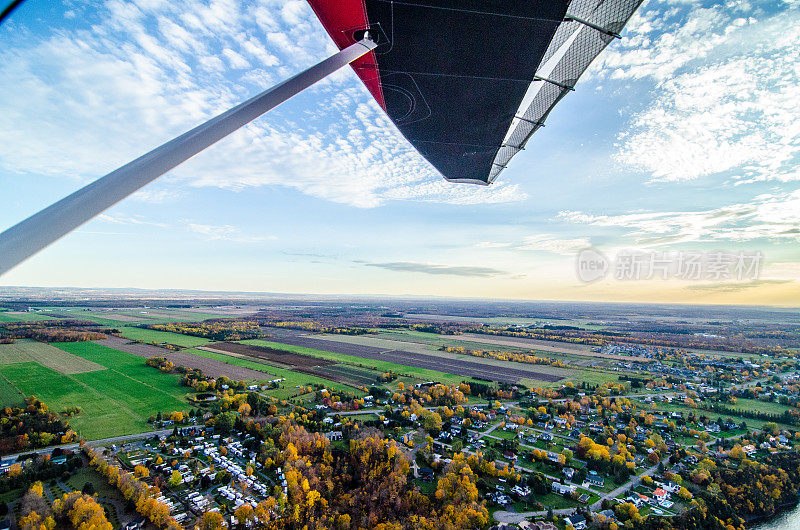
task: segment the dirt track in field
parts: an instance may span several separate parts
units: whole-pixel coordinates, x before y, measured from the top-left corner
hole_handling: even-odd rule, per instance
[[[332,365],[337,363],[331,361],[297,353],[258,346],[237,343],[225,342],[219,342],[204,345],[199,348],[211,351],[216,351],[221,353],[241,355],[254,358],[291,369],[297,369]]]
[[[363,375],[350,373],[346,366],[324,359],[266,347],[226,342],[219,342],[198,347],[198,349],[265,362],[286,369],[353,386],[357,388],[374,382],[373,377],[366,381]]]

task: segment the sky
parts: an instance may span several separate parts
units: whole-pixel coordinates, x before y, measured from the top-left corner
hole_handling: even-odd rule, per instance
[[[349,68],[340,71],[187,162],[0,278],[0,285],[163,288],[333,294],[366,294],[563,300],[800,305],[800,0],[645,1],[617,41],[610,45],[491,187],[447,183],[403,138]],[[71,192],[226,109],[337,51],[304,0],[138,0],[78,1],[26,0],[0,28],[0,231]],[[579,269],[587,248],[607,264],[606,275],[587,281]],[[743,256],[757,265],[742,273],[713,274],[712,261],[740,262]],[[630,274],[631,255],[637,263],[670,262],[669,274]],[[707,266],[699,276],[679,273],[697,255]]]

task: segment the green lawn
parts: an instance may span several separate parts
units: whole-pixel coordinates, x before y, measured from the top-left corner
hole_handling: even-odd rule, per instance
[[[123,336],[132,340],[149,343],[155,342],[156,344],[166,343],[188,348],[192,348],[212,342],[209,339],[169,332],[133,327],[128,326],[118,327]]]
[[[789,407],[778,403],[768,402],[752,399],[738,398],[736,405],[730,405],[735,409],[741,411],[754,411],[775,414],[783,414]]]
[[[100,475],[93,469],[89,467],[85,467],[80,469],[66,480],[65,483],[74,490],[80,491],[86,483],[91,483],[94,487],[98,497],[105,499],[112,499],[124,503],[125,500],[120,491],[113,487]]]

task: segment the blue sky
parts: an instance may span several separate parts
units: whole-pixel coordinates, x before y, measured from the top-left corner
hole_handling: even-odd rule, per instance
[[[292,292],[771,304],[796,305],[800,298],[800,75],[800,1],[645,2],[617,42],[612,43],[492,187],[447,184],[402,138],[349,69],[342,71],[211,148],[4,276],[3,285],[138,287]],[[336,51],[305,1],[119,1],[94,2],[26,0],[0,30],[0,228],[8,227],[61,197],[212,116]],[[668,252],[694,251],[761,252],[765,260],[758,280],[713,283],[661,280],[580,282],[575,275],[575,253],[590,245],[611,256],[626,250]]]

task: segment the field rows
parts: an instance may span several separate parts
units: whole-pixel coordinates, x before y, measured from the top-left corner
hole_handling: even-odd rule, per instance
[[[62,373],[71,374],[102,370],[104,366],[67,352],[47,344],[34,341],[16,341],[15,343],[0,345],[0,364],[12,364],[32,361]]]
[[[180,386],[177,375],[164,374],[153,368],[146,366],[143,358],[89,342],[74,343],[54,343],[58,350],[100,366],[99,370],[89,372],[68,374],[62,373],[32,361],[0,365],[0,374],[6,379],[0,380],[0,396],[5,404],[21,400],[10,391],[17,388],[23,396],[33,395],[45,402],[52,410],[57,411],[76,406],[81,407],[82,411],[69,419],[71,426],[88,440],[117,435],[129,434],[150,430],[146,420],[151,415],[160,411],[166,413],[176,410],[186,410],[187,406],[185,399],[187,388]]]

